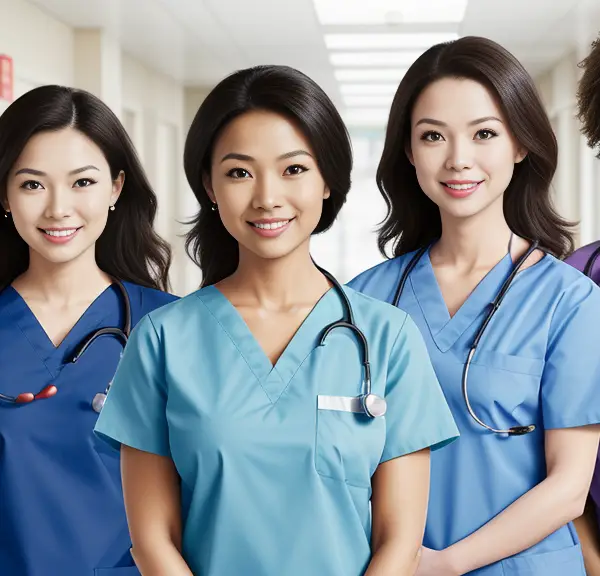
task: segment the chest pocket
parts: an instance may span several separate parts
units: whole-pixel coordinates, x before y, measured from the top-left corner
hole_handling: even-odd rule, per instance
[[[317,472],[323,476],[344,482],[351,485],[364,488],[371,488],[371,477],[377,467],[383,450],[385,438],[385,417],[371,418],[365,414],[346,411],[318,408],[315,453],[315,464]]]
[[[470,402],[476,413],[495,426],[503,428],[518,425],[538,424],[541,420],[539,395],[544,363],[542,359],[529,358],[478,349],[469,367],[468,380],[468,393]]]

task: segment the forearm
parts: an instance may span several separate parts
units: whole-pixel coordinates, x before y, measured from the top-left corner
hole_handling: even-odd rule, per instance
[[[560,477],[549,477],[525,494],[506,509],[474,533],[446,549],[445,554],[458,574],[464,574],[526,550],[581,514],[585,496],[576,492]]]
[[[419,561],[419,554],[420,546],[411,547],[407,547],[395,541],[390,541],[381,545],[374,553],[365,576],[413,576],[416,572]]]
[[[142,576],[194,576],[174,542],[166,541],[145,546],[137,546],[132,549],[132,555],[137,566]]]

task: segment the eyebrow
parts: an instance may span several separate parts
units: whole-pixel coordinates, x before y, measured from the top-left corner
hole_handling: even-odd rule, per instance
[[[422,118],[417,122],[415,126],[422,124],[430,124],[443,127],[447,127],[447,124],[441,121],[430,118]],[[500,119],[494,116],[487,116],[480,118],[476,119],[468,123],[469,126],[473,126],[479,124],[490,121],[496,121],[502,123]]]
[[[236,153],[228,153],[222,158],[221,163],[229,159],[251,162],[256,160],[252,156]],[[304,155],[308,156],[312,158],[312,155],[308,152],[304,150],[298,149],[281,155],[277,157],[277,160],[289,159],[297,156]]]
[[[28,174],[36,176],[47,176],[47,174],[42,171],[37,170],[29,168],[24,168],[19,170],[15,174],[15,176],[21,174]],[[99,171],[99,169],[92,165],[88,165],[71,171],[70,170],[69,175],[75,175],[84,172],[88,170],[94,170]]]

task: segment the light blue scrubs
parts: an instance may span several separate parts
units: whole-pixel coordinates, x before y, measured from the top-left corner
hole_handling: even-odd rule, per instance
[[[576,427],[600,422],[600,289],[590,280],[566,264],[549,255],[534,265],[518,273],[479,345],[469,370],[469,399],[476,414],[493,427],[505,429],[512,426],[535,424],[536,430],[528,435],[508,437],[492,433],[479,426],[467,412],[461,389],[462,370],[469,348],[489,306],[514,266],[508,253],[485,277],[454,316],[450,318],[427,251],[410,275],[398,305],[411,316],[423,335],[438,378],[460,430],[461,439],[446,449],[432,455],[432,474],[429,509],[424,545],[433,549],[444,549],[476,531],[545,478],[544,431],[550,429]],[[479,576],[584,576],[585,572],[577,536],[572,524],[568,524],[529,549],[515,556],[470,573]],[[410,253],[386,262],[365,272],[350,283],[353,288],[391,303],[401,275],[414,253]]]
[[[49,384],[57,385],[58,393],[50,398],[19,405],[0,402],[0,576],[140,576],[129,551],[131,544],[123,502],[118,454],[92,434],[98,415],[91,407],[95,394],[103,392],[114,375],[122,350],[121,342],[110,336],[103,336],[93,343],[76,364],[69,362],[80,344],[91,332],[104,327],[122,327],[124,322],[123,298],[116,286],[110,286],[98,296],[59,345],[54,345],[26,303],[16,290],[10,286],[0,292],[0,392],[12,396],[29,391],[37,393]],[[146,313],[174,300],[175,296],[124,281],[130,301],[133,326]]]
[[[324,327],[344,315],[340,297],[333,288],[320,299],[273,367],[233,304],[216,287],[208,286],[144,318],[131,337],[95,431],[117,448],[121,444],[172,458],[181,477],[183,555],[194,574],[204,576],[246,574],[254,576],[363,575],[370,559],[370,515],[371,477],[379,463],[428,447],[438,448],[456,438],[457,430],[430,363],[420,333],[404,312],[346,288],[358,324],[370,342],[373,392],[385,397],[389,405],[386,417],[373,419],[348,411],[318,409],[318,397],[353,397],[361,393],[362,353],[355,336],[347,329],[333,330],[322,347],[317,344]]]

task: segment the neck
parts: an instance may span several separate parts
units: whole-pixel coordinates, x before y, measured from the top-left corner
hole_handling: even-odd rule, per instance
[[[442,225],[442,236],[432,249],[433,255],[438,262],[459,267],[466,270],[484,267],[491,267],[507,254],[511,233],[510,229],[503,215],[501,198],[498,211],[493,205],[480,214],[469,218],[458,218],[442,213],[441,217]]]
[[[30,251],[30,260],[29,267],[25,273],[15,280],[13,284],[15,288],[30,295],[34,298],[46,301],[67,304],[93,298],[112,283],[110,277],[99,268],[95,260],[94,246],[88,252],[83,254],[71,261],[63,263],[53,263],[40,257],[37,253]]]
[[[291,253],[283,257],[270,259],[258,257],[253,253],[240,249],[240,256],[238,268],[230,278],[229,282],[236,292],[241,292],[262,307],[267,308],[284,308],[299,303],[318,299],[329,287],[328,281],[315,266],[311,260],[308,242]]]

